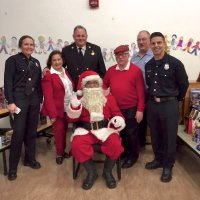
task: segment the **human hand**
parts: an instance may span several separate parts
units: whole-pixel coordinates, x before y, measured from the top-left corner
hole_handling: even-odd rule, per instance
[[[115,128],[123,127],[124,128],[125,127],[125,123],[124,119],[120,116],[117,116],[113,117],[110,121],[111,125],[112,123]]]
[[[76,93],[72,93],[74,94],[70,96],[70,104],[73,105],[71,106],[75,108],[80,106],[81,102],[82,101],[78,100]]]
[[[52,124],[56,121],[56,118],[51,118],[50,120]]]
[[[108,96],[110,92],[110,90],[108,89],[104,89],[103,92],[105,96]]]
[[[43,104],[44,103],[40,103],[40,112],[41,112]]]
[[[135,118],[138,124],[139,123],[143,120],[143,112],[139,111],[137,111],[135,117]]]
[[[47,75],[46,74],[49,70],[48,66],[47,68],[46,66],[43,70],[43,76]]]
[[[7,107],[9,111],[11,114],[15,113],[15,112],[17,108],[18,107],[14,104],[16,103],[11,103],[13,104],[9,104]]]

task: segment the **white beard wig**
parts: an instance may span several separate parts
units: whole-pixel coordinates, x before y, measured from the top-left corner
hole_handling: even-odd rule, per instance
[[[103,92],[103,90],[100,86],[99,88],[83,88],[83,96],[81,100],[82,104],[90,113],[94,112],[95,113],[103,113],[103,107],[105,104],[107,100]]]

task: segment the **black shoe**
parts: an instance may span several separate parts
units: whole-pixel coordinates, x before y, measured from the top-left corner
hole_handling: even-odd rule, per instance
[[[70,158],[71,156],[71,152],[67,153],[68,152],[64,152],[63,157],[64,158]]]
[[[97,174],[96,168],[93,161],[91,159],[89,160],[84,162],[83,165],[87,173],[87,177],[86,178],[83,182],[82,187],[83,189],[87,190],[91,188],[92,188],[93,185],[98,175]]]
[[[37,169],[41,168],[41,167],[40,163],[36,161],[28,162],[24,161],[24,166],[27,166],[32,168],[33,169]]]
[[[87,190],[91,189],[94,183],[98,176],[97,173],[88,173],[86,178],[83,183],[82,186],[83,189]]]
[[[113,173],[108,172],[104,172],[103,175],[104,178],[106,182],[107,187],[111,189],[116,188],[117,184],[116,185],[116,181],[112,174]]]
[[[164,167],[163,170],[161,177],[161,181],[163,182],[167,182],[171,181],[172,177],[172,168],[168,167]]]
[[[124,152],[120,155],[121,159],[122,160],[128,159],[126,158],[130,155],[129,154],[128,152]]]
[[[60,165],[64,162],[63,161],[64,158],[60,156],[58,157],[56,157],[56,162],[59,166]]]
[[[154,160],[151,162],[146,163],[145,168],[149,170],[160,168],[162,167],[162,165],[159,161],[155,160]]]
[[[135,159],[131,158],[127,158],[127,160],[126,158],[122,165],[122,168],[129,168],[133,166],[137,161],[137,157],[136,159],[134,158]]]
[[[16,179],[17,177],[16,171],[9,171],[8,176],[8,180],[12,181]]]

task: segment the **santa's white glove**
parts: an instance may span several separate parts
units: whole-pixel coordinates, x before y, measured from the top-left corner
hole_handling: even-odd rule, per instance
[[[72,107],[76,108],[80,106],[81,102],[81,101],[77,99],[77,97],[76,93],[73,93],[72,97],[71,95],[70,98],[70,103]]]
[[[112,118],[109,122],[108,127],[111,127],[113,125],[116,129],[118,131],[122,131],[120,130],[124,129],[125,125],[125,123],[124,119],[120,116],[116,116]]]

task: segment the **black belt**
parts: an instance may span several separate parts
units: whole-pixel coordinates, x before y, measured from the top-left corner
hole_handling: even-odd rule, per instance
[[[91,123],[81,121],[77,122],[77,127],[80,127],[84,128],[88,130],[97,130],[101,128],[107,127],[108,123],[108,120],[101,120],[103,121],[93,122],[89,122]]]
[[[156,102],[161,103],[159,102],[164,102],[173,100],[177,100],[177,97],[159,97],[153,96],[150,98]]]

